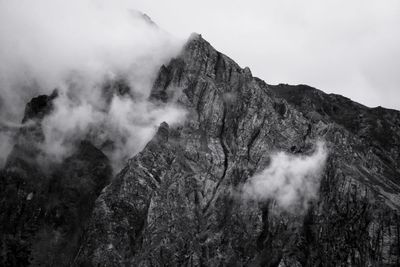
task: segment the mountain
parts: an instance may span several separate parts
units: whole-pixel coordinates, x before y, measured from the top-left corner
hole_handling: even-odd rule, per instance
[[[157,104],[174,103],[185,108],[188,113],[185,121],[180,125],[161,124],[152,140],[112,179],[108,157],[88,140],[81,140],[74,154],[59,165],[44,173],[37,161],[40,154],[36,147],[42,140],[40,120],[53,109],[51,102],[57,95],[36,97],[27,106],[26,116],[35,118],[35,123],[24,126],[18,134],[18,140],[1,175],[1,263],[5,266],[43,265],[48,266],[365,266],[400,266],[400,169],[399,162],[400,130],[400,112],[382,108],[368,108],[341,96],[329,94],[308,86],[270,85],[253,76],[248,68],[243,69],[231,59],[216,50],[199,35],[192,35],[180,55],[161,67],[153,86],[150,100]],[[324,140],[328,154],[319,185],[318,197],[309,199],[305,206],[293,211],[284,209],[273,198],[265,200],[245,200],[238,195],[242,186],[254,176],[270,166],[276,150],[304,158],[316,151],[316,140]]]

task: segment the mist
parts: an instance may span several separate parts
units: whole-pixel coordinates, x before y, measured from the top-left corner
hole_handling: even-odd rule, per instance
[[[0,1],[0,121],[2,125],[17,123],[22,120],[25,105],[31,98],[40,94],[49,94],[56,88],[59,93],[54,102],[54,111],[42,121],[45,138],[42,148],[49,157],[55,160],[61,160],[72,153],[75,140],[90,138],[96,146],[101,147],[106,143],[112,141],[112,145],[104,150],[112,160],[116,169],[121,161],[134,155],[150,140],[158,125],[163,121],[172,124],[182,122],[186,113],[178,107],[170,105],[157,105],[147,100],[154,80],[161,65],[166,63],[180,52],[183,42],[158,27],[150,18],[120,2],[85,0],[63,1],[59,0],[15,1]],[[12,132],[0,129],[0,164],[4,163],[5,158],[12,147]],[[121,81],[128,89],[122,94],[111,85]]]
[[[315,146],[315,151],[309,155],[295,155],[284,152],[278,152],[271,155],[271,160],[269,166],[265,169],[252,177],[245,183],[241,189],[241,197],[246,200],[254,200],[262,202],[271,200],[275,202],[279,209],[291,212],[299,212],[306,209],[310,200],[314,199],[318,196],[318,192],[320,184],[321,175],[324,168],[328,153],[327,149],[324,142],[318,141]]]

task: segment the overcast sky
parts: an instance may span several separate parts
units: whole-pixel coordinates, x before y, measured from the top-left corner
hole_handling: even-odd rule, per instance
[[[125,0],[133,7],[148,14],[161,27],[180,38],[185,38],[192,32],[201,33],[214,47],[231,57],[243,67],[249,66],[254,74],[271,84],[283,83],[311,85],[330,93],[338,93],[369,106],[383,106],[400,110],[400,0],[303,0],[299,1],[279,0],[217,0],[190,1],[186,0]]]

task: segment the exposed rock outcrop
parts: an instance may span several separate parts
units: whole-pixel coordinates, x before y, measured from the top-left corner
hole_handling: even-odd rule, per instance
[[[190,112],[183,126],[168,127],[162,124],[158,133],[142,152],[135,156],[98,198],[78,262],[93,266],[101,265],[114,266],[317,266],[394,266],[399,264],[399,228],[398,213],[399,205],[398,130],[399,111],[369,109],[340,97],[326,95],[315,89],[289,91],[286,86],[271,86],[252,76],[248,68],[242,69],[234,61],[217,51],[200,36],[194,35],[186,45],[182,54],[161,68],[150,97],[155,101],[167,102],[171,101],[183,106]],[[263,203],[241,201],[231,192],[256,173],[268,166],[271,154],[278,150],[296,154],[305,154],[312,151],[314,142],[320,138],[326,141],[329,151],[329,157],[321,181],[319,198],[309,203],[307,211],[289,212],[280,210],[273,201]],[[355,120],[363,114],[368,115],[367,122]],[[380,137],[381,130],[391,136]],[[375,123],[383,125],[376,129]]]
[[[156,103],[172,103],[184,107],[188,112],[186,120],[180,125],[161,124],[154,138],[110,181],[111,170],[107,157],[88,141],[81,142],[75,153],[50,171],[41,169],[36,144],[43,139],[39,121],[51,110],[52,97],[40,96],[28,105],[24,121],[27,125],[19,133],[18,141],[1,176],[0,190],[1,210],[1,264],[8,266],[42,265],[105,266],[394,266],[400,265],[400,174],[399,157],[400,135],[400,112],[381,108],[368,108],[337,95],[329,95],[308,86],[270,85],[252,75],[248,68],[242,69],[231,59],[216,50],[199,35],[193,35],[179,56],[161,68],[154,84],[150,99]],[[295,155],[308,155],[315,151],[315,140],[325,140],[328,156],[320,181],[318,197],[293,210],[282,209],[272,198],[266,201],[243,199],[240,195],[240,187],[253,176],[268,167],[275,152],[280,151]],[[117,82],[105,88],[125,95],[129,90],[124,83]]]

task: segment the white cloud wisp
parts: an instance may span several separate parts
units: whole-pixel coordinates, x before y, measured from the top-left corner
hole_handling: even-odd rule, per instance
[[[270,200],[275,201],[278,207],[287,211],[291,211],[302,210],[307,207],[309,201],[317,197],[319,188],[321,175],[328,155],[327,149],[322,141],[318,141],[315,150],[311,155],[303,155],[299,156],[290,154],[283,152],[279,152],[272,155],[270,164],[266,169],[250,178],[241,189],[241,197],[247,200],[265,201]]]

